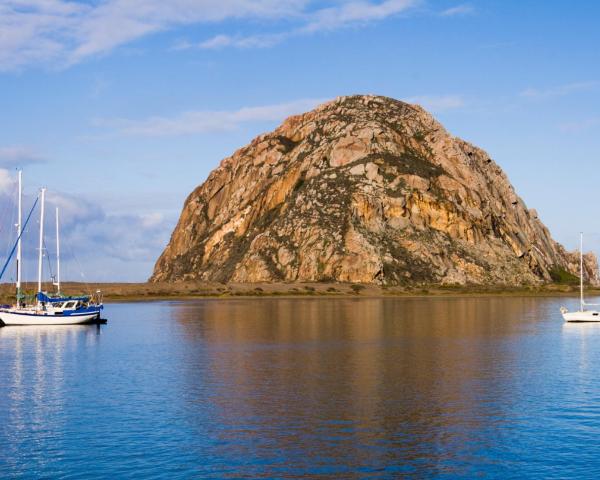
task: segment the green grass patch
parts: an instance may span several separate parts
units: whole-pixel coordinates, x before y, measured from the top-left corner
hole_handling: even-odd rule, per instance
[[[550,275],[554,283],[566,285],[577,285],[580,281],[579,277],[568,272],[563,268],[559,266],[554,266],[550,271]]]

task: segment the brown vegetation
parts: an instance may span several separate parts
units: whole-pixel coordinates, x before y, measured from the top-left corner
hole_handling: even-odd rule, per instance
[[[261,283],[243,284],[239,283],[229,284],[198,282],[159,283],[112,283],[94,284],[93,287],[79,283],[65,283],[62,292],[68,295],[89,294],[101,289],[106,302],[175,299],[212,298],[264,297],[298,296],[307,297],[371,297],[394,296],[566,296],[578,295],[578,287],[570,285],[552,284],[541,286],[516,287],[498,286],[452,286],[424,285],[417,287],[406,286],[402,287],[389,287],[370,284],[317,282],[313,283]],[[14,284],[0,284],[0,303],[10,303],[14,301]],[[589,294],[600,293],[600,290],[590,290]]]

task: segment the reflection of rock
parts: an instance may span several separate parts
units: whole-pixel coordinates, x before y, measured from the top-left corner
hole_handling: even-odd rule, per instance
[[[515,395],[515,384],[521,385],[523,371],[515,370],[514,365],[529,365],[540,352],[536,349],[506,348],[507,339],[520,339],[524,322],[539,323],[547,313],[546,300],[522,298],[391,299],[282,299],[207,301],[175,307],[176,324],[188,346],[180,350],[184,397],[190,404],[188,424],[198,423],[198,433],[207,434],[205,412],[209,410],[221,443],[229,449],[242,449],[248,444],[273,458],[267,473],[263,462],[260,474],[279,478],[284,464],[297,474],[315,466],[314,454],[322,461],[336,462],[347,468],[377,463],[377,469],[415,464],[426,477],[435,477],[443,461],[451,462],[465,452],[464,438],[480,438],[521,407],[527,395]],[[252,471],[240,471],[239,466],[236,475],[255,479]],[[377,441],[378,449],[364,449],[372,441]],[[445,448],[440,449],[440,439],[445,439]],[[523,312],[530,313],[524,321]]]
[[[264,281],[308,281],[331,280],[385,284],[425,283],[533,284],[550,281],[557,268],[577,275],[577,260],[553,240],[535,211],[527,208],[499,167],[483,151],[451,135],[422,108],[382,97],[357,96],[339,98],[308,113],[287,119],[276,131],[260,136],[228,158],[189,196],[170,242],[157,263],[152,279],[156,281],[192,280],[249,282]],[[597,263],[590,255],[586,262],[589,277],[598,280]]]

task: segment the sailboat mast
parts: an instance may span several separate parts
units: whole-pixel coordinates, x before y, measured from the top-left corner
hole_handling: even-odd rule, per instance
[[[16,282],[17,296],[17,301],[20,302],[21,289],[22,275],[22,246],[21,242],[22,228],[22,170],[18,170],[18,212],[17,235],[18,240],[17,249],[17,278]]]
[[[580,297],[581,311],[584,311],[585,304],[584,297],[584,273],[583,250],[583,231],[580,237]]]
[[[39,251],[38,262],[38,292],[42,292],[42,278],[43,256],[44,225],[45,209],[45,195],[46,189],[42,187],[41,192],[41,201],[40,224]]]
[[[57,293],[60,294],[60,244],[59,221],[59,209],[60,208],[56,207],[56,242],[57,274],[56,279]]]

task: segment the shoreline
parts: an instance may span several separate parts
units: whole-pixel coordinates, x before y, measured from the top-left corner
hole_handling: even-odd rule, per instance
[[[459,297],[579,297],[579,287],[574,285],[554,284],[515,287],[505,286],[446,286],[434,285],[410,286],[382,286],[367,284],[337,283],[269,283],[239,284],[224,284],[201,282],[153,283],[108,283],[86,284],[75,282],[65,282],[63,286],[63,293],[67,295],[89,294],[101,289],[105,302],[154,301],[208,299],[271,298],[431,298],[442,297],[446,298]],[[0,302],[9,303],[14,300],[14,284],[0,284]],[[589,288],[585,291],[588,296],[600,295],[600,288]]]

